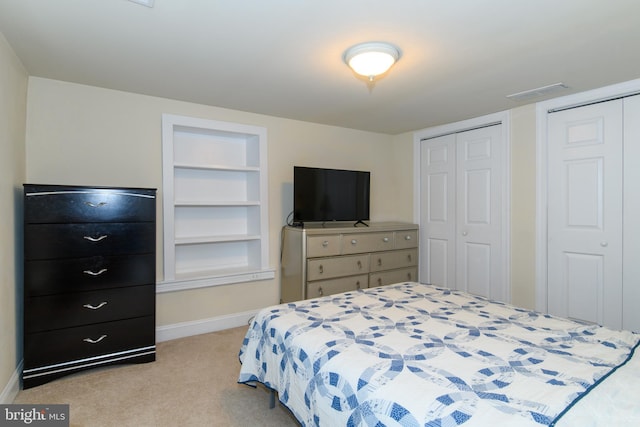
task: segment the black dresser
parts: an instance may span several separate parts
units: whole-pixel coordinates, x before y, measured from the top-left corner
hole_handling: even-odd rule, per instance
[[[29,388],[80,370],[117,363],[137,363],[155,361],[155,335],[156,189],[40,185],[24,184],[24,349],[23,388]]]

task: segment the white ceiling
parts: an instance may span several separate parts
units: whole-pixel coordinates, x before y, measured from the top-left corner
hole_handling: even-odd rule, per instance
[[[561,96],[640,77],[640,0],[156,0],[153,9],[125,0],[0,0],[0,29],[24,65],[30,75],[306,121],[393,134],[466,119],[510,108],[544,98],[515,102],[505,95],[560,82],[570,87],[550,96]],[[401,47],[401,60],[371,89],[351,72],[342,61],[343,50],[362,41],[387,41]]]

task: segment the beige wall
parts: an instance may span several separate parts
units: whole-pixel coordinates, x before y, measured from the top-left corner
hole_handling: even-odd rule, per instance
[[[535,237],[536,215],[536,110],[533,104],[511,110],[511,258],[511,289],[512,295],[511,302],[516,305],[535,310]]]
[[[160,225],[162,204],[161,119],[162,112],[266,127],[268,134],[270,265],[278,270],[280,230],[292,208],[292,165],[301,165],[368,170],[372,172],[372,189],[371,212],[373,220],[412,221],[412,203],[410,146],[393,144],[393,136],[297,121],[98,88],[39,78],[31,77],[29,81],[27,135],[27,181],[33,183],[152,187],[159,188],[158,219]],[[279,273],[274,280],[262,281],[159,294],[157,301],[157,324],[161,326],[253,310],[279,301]],[[158,280],[162,280],[161,230],[158,226]]]
[[[22,231],[21,198],[22,184],[25,178],[25,129],[26,115],[27,73],[2,34],[0,33],[0,218],[0,292],[0,391],[3,399],[12,397],[10,390],[3,390],[16,370],[18,362],[21,358],[20,349],[22,325],[21,326],[22,248],[21,237]]]

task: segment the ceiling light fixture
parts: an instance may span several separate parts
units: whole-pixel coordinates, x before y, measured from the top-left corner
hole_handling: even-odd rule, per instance
[[[378,76],[386,72],[397,62],[400,57],[400,53],[399,49],[389,43],[379,42],[367,42],[353,46],[346,50],[343,57],[344,61],[354,72],[367,78],[371,83]]]

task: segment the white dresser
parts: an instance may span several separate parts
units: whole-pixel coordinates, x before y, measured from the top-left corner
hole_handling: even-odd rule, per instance
[[[321,224],[302,227],[283,227],[281,271],[281,302],[290,302],[364,288],[380,286],[398,282],[417,280],[418,254],[418,226],[414,224],[391,222],[371,223],[369,227],[359,226],[355,228],[352,224],[323,226]]]

